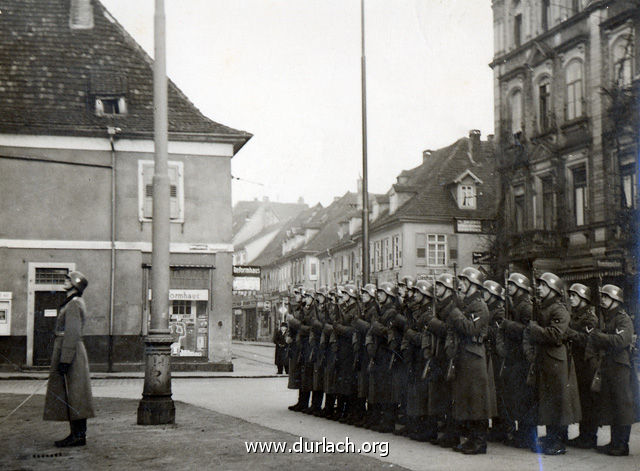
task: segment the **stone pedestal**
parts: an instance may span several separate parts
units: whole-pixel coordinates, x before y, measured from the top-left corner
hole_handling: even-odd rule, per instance
[[[152,334],[146,338],[145,359],[146,363],[143,396],[138,406],[137,421],[138,425],[150,425],[171,424],[175,423],[175,407],[172,399],[171,384],[170,356],[171,352],[170,346],[173,341],[172,336]]]

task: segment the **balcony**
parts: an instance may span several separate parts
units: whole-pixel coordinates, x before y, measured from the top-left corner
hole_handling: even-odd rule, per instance
[[[529,230],[522,232],[509,234],[507,238],[508,240],[508,250],[510,259],[530,259],[555,257],[559,257],[566,248],[568,243],[567,238],[557,231],[541,230]]]

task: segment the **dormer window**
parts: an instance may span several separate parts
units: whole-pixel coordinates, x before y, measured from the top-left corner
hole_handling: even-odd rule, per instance
[[[483,184],[482,180],[469,170],[467,170],[454,179],[453,184],[458,186],[453,188],[452,189],[452,194],[456,199],[459,209],[468,209],[472,210],[477,208],[477,186]],[[455,194],[453,193],[454,188],[458,188]]]
[[[126,114],[126,101],[124,97],[97,97],[95,103],[96,116],[111,116],[122,115]]]
[[[458,204],[461,209],[476,209],[476,191],[475,184],[459,184],[458,189]]]

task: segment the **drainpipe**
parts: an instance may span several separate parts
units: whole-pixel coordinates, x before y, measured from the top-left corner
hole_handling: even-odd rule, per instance
[[[115,149],[114,143],[116,134],[122,130],[119,128],[111,126],[107,128],[111,152],[111,204],[110,213],[111,217],[110,240],[110,277],[109,310],[109,323],[108,354],[108,372],[113,372],[113,327],[115,288],[115,275],[116,253],[115,248],[116,226],[116,172]]]

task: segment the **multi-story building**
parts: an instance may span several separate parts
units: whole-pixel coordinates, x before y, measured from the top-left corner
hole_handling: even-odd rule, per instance
[[[0,185],[3,194],[0,211],[0,363],[14,367],[46,365],[50,360],[53,332],[58,306],[64,298],[64,275],[70,270],[82,271],[90,282],[85,294],[89,312],[85,327],[85,342],[93,368],[111,366],[116,369],[141,368],[150,310],[151,288],[152,179],[154,162],[152,61],[98,1],[74,0],[21,1],[3,1],[0,19],[0,101],[4,104],[0,118]],[[232,268],[231,159],[252,135],[223,126],[202,115],[172,82],[168,89],[169,112],[169,164],[171,217],[170,326],[176,342],[172,345],[175,367],[231,369],[231,272]]]
[[[551,269],[569,282],[579,281],[595,288],[598,282],[612,282],[624,287],[633,312],[637,311],[638,141],[637,93],[639,73],[640,5],[633,1],[539,0],[493,0],[495,52],[491,66],[494,72],[495,126],[501,176],[501,215],[499,233],[504,263],[527,273]]]

